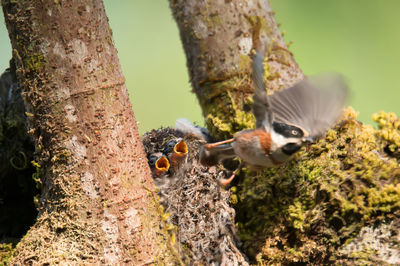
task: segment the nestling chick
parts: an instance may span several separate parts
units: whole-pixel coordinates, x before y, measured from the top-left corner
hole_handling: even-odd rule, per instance
[[[348,93],[348,88],[341,75],[332,73],[307,78],[286,89],[276,92],[268,97],[264,80],[264,71],[263,62],[264,56],[262,51],[258,51],[253,60],[253,80],[255,91],[253,98],[253,112],[256,119],[256,129],[237,132],[232,139],[204,145],[200,153],[200,162],[205,165],[211,166],[226,158],[238,157],[251,168],[259,170],[268,167],[276,167],[288,161],[304,144],[309,143],[323,136],[328,129],[335,124],[340,115]],[[228,185],[242,165],[242,163],[229,179],[220,181],[222,185]]]
[[[148,156],[148,160],[150,168],[154,177],[160,177],[167,174],[170,167],[170,164],[167,158],[162,153],[158,152],[158,153],[151,154]]]
[[[163,151],[164,154],[167,155],[173,169],[176,170],[183,164],[187,162],[186,161],[188,153],[188,148],[186,143],[184,139],[180,138],[175,138],[177,139],[170,140],[166,145]]]

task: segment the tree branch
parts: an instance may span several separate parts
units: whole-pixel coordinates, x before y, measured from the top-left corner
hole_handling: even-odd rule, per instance
[[[255,173],[248,170],[238,178],[231,198],[237,212],[236,219],[240,238],[243,243],[242,249],[252,262],[260,264],[280,264],[289,265],[297,263],[308,264],[400,263],[400,252],[398,247],[400,182],[400,132],[400,119],[393,114],[381,113],[374,116],[379,126],[378,131],[357,121],[355,111],[348,109],[337,127],[327,133],[326,137],[299,152],[295,158],[280,168],[267,169],[261,173]],[[193,88],[199,100],[208,127],[214,136],[224,139],[245,128],[254,128],[254,120],[251,113],[251,50],[264,43],[267,54],[266,65],[267,87],[269,92],[289,86],[304,76],[284,44],[267,1],[215,1],[211,2],[191,0],[170,0],[171,9],[179,27]]]

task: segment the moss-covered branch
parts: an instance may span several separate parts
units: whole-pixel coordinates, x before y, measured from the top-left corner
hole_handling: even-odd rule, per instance
[[[236,220],[240,238],[244,242],[243,249],[251,261],[263,264],[291,264],[295,263],[316,264],[347,264],[400,263],[399,235],[400,165],[400,120],[394,114],[380,113],[374,116],[378,129],[358,122],[354,110],[348,109],[339,124],[327,133],[326,137],[299,152],[293,160],[279,168],[266,170],[259,173],[244,171],[232,191],[232,200],[237,212]],[[265,61],[267,85],[269,92],[289,86],[303,75],[283,42],[271,10],[265,1],[190,1],[170,0],[172,10],[180,31],[193,88],[199,100],[207,125],[213,134],[219,138],[230,136],[241,129],[254,127],[251,106],[250,58],[252,49],[261,43],[266,46],[267,56]]]
[[[329,264],[340,261],[344,263],[367,261],[387,262],[391,260],[400,262],[397,233],[399,229],[400,199],[400,157],[395,153],[400,147],[398,142],[400,126],[400,119],[393,114],[381,113],[373,118],[379,123],[379,129],[357,122],[355,112],[349,108],[339,125],[328,132],[325,138],[298,153],[295,159],[283,167],[275,169],[269,169],[257,174],[249,173],[238,186],[236,196],[238,200],[236,204],[239,233],[247,254],[263,263],[282,263],[286,264],[298,262],[306,263]],[[383,235],[374,240],[380,243],[369,246],[359,235],[366,228],[374,228],[387,231]]]

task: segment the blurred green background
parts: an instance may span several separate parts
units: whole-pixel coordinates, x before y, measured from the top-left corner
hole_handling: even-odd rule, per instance
[[[342,73],[348,78],[353,93],[349,103],[360,113],[359,119],[366,123],[372,123],[371,114],[380,110],[393,111],[400,115],[400,79],[400,0],[337,0],[333,1],[307,0],[270,0],[281,30],[285,32],[285,41],[294,41],[290,48],[300,66],[307,75],[325,71],[336,71]],[[185,117],[203,126],[203,121],[199,106],[189,83],[185,56],[180,42],[178,30],[170,12],[167,0],[122,0],[116,1],[104,0],[122,67],[139,127],[141,133],[162,126],[172,126],[177,118]],[[1,12],[0,35],[0,70],[5,69],[11,56],[11,48]]]

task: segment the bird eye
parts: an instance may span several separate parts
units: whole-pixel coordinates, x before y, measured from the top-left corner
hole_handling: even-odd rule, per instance
[[[304,134],[303,130],[298,127],[292,125],[288,125],[288,124],[274,122],[273,125],[273,127],[274,131],[282,135],[287,138],[296,137],[294,138],[299,138],[304,136]]]
[[[168,154],[172,152],[177,142],[176,140],[172,140],[168,142],[167,143],[164,147],[163,153]]]
[[[176,144],[175,141],[170,141],[170,143],[169,141],[167,145],[168,147],[169,148],[174,148],[175,144]]]
[[[153,156],[151,156],[148,161],[149,161],[150,166],[151,165],[155,165],[156,161],[157,161],[157,157]]]

